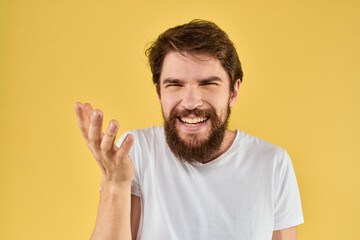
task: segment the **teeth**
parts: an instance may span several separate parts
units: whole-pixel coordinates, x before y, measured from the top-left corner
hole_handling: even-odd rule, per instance
[[[198,123],[203,122],[208,119],[203,117],[191,118],[186,118],[182,117],[180,118],[182,122],[192,124],[196,124]]]

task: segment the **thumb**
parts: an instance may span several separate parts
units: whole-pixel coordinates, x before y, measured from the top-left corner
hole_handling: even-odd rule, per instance
[[[134,139],[133,135],[129,134],[128,134],[123,141],[118,150],[116,158],[122,158],[129,154],[131,148],[133,144]]]

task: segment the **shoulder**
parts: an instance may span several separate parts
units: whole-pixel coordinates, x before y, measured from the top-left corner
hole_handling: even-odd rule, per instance
[[[121,143],[125,137],[129,134],[133,135],[134,137],[134,145],[138,145],[138,144],[144,147],[147,145],[152,145],[158,143],[164,139],[164,133],[163,126],[152,126],[147,128],[141,129],[135,129],[127,131],[124,133],[122,135],[119,139],[117,144],[119,147]]]
[[[260,138],[249,134],[243,131],[237,130],[238,135],[238,144],[237,142],[238,147],[243,149],[249,153],[254,154],[261,157],[282,158],[287,154],[285,149],[268,141],[264,140]]]
[[[242,140],[240,140],[245,149],[247,149],[249,155],[253,156],[254,161],[258,164],[266,165],[270,169],[272,169],[274,176],[283,177],[289,173],[294,171],[291,159],[287,151],[283,148],[262,139],[243,132],[241,132]]]
[[[163,139],[164,135],[164,133],[163,126],[152,126],[147,128],[141,129],[135,129],[129,132],[133,132],[131,133],[134,134],[134,138],[139,141],[147,141],[145,142],[151,141],[154,143],[158,140],[161,139]],[[155,142],[153,142],[154,140]]]

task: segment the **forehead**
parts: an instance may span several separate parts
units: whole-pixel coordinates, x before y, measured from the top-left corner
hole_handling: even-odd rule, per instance
[[[172,78],[184,80],[194,80],[205,79],[211,77],[216,77],[220,78],[224,81],[229,78],[225,70],[222,66],[219,60],[211,56],[204,54],[197,54],[181,53],[172,51],[166,55],[163,62],[162,71],[160,77],[160,82],[167,78]]]

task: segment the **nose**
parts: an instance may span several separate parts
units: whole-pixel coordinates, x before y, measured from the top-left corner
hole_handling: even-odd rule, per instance
[[[183,97],[182,101],[182,105],[185,109],[192,110],[202,106],[202,100],[200,91],[195,88],[197,87],[191,87],[193,86],[185,88]]]

